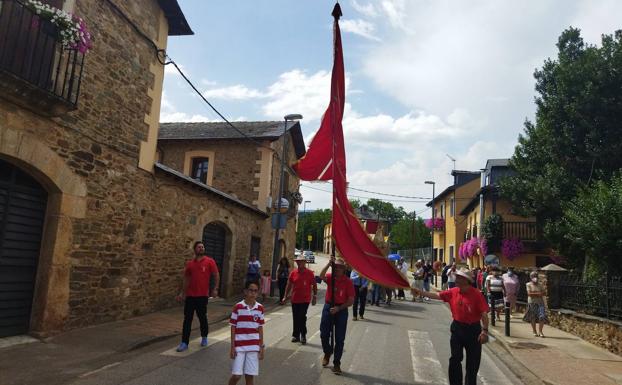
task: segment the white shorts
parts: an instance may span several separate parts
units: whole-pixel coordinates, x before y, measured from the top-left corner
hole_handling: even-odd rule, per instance
[[[259,373],[259,352],[253,351],[255,352],[237,352],[236,356],[233,361],[232,366],[232,374],[240,376],[245,375],[257,376]]]

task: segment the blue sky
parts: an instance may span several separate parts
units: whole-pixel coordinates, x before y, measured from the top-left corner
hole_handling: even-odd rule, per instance
[[[407,196],[431,196],[430,187],[423,184],[424,180],[436,180],[438,192],[450,184],[452,164],[446,153],[457,159],[456,169],[477,170],[485,165],[485,159],[510,157],[525,118],[533,118],[533,70],[556,53],[555,43],[561,31],[571,25],[581,28],[586,42],[599,44],[601,33],[610,33],[621,28],[622,2],[613,0],[595,1],[530,0],[524,2],[424,0],[345,0],[341,2],[344,15],[341,23],[347,78],[346,112],[344,123],[348,161],[348,178],[352,187]],[[335,2],[314,0],[229,0],[225,1],[178,0],[196,35],[169,38],[168,52],[219,110],[231,120],[278,120],[288,113],[301,113],[303,132],[309,141],[328,102],[332,49],[331,10]],[[218,119],[168,66],[165,80],[161,121],[205,121]],[[330,194],[302,186],[301,191],[312,209],[330,206]],[[423,211],[425,205],[421,201],[393,202],[409,210]],[[313,188],[331,190],[328,184],[313,184]],[[351,190],[351,195],[373,196]]]

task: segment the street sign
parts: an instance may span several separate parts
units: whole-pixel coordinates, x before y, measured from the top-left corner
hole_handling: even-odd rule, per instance
[[[311,236],[313,235],[308,235],[307,238],[308,241],[311,242],[313,237]]]

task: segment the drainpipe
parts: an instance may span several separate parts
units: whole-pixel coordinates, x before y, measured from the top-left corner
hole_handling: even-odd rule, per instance
[[[478,238],[481,237],[481,229],[483,225],[484,219],[484,193],[483,189],[486,185],[486,169],[481,169],[480,188],[481,186],[479,201],[480,208],[479,213],[479,223],[477,229],[477,233],[476,235]]]

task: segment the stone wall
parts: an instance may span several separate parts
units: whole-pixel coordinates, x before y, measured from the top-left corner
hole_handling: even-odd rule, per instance
[[[618,322],[597,317],[587,315],[568,310],[553,309],[549,311],[549,317],[550,325],[582,338],[584,340],[608,350],[611,352],[622,356],[622,322]]]

